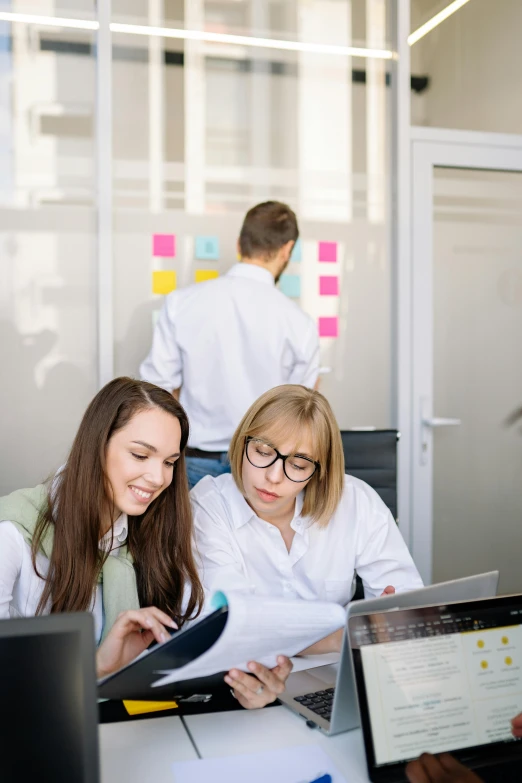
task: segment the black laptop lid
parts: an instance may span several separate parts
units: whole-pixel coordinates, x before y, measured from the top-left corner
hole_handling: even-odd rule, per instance
[[[349,619],[349,630],[369,772],[372,781],[393,781],[403,779],[405,763],[423,752],[439,753],[448,751],[473,768],[516,758],[522,763],[522,743],[512,739],[510,720],[522,711],[522,596],[512,596],[356,616]]]
[[[43,617],[0,621],[0,755],[1,761],[0,780],[4,783],[16,783],[33,778],[41,783],[99,783],[94,628],[91,614],[59,614]]]

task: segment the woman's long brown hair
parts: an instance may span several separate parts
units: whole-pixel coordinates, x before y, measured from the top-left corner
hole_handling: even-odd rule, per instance
[[[47,506],[40,514],[32,544],[33,565],[37,573],[36,558],[42,537],[51,524],[54,529],[54,543],[45,585],[37,610],[40,614],[50,601],[52,613],[88,610],[92,604],[94,590],[107,553],[99,549],[101,522],[114,512],[106,469],[106,455],[109,439],[141,410],[158,407],[178,419],[181,429],[180,457],[174,465],[172,482],[150,505],[142,515],[129,517],[128,546],[134,560],[140,606],[157,606],[181,624],[200,613],[203,600],[203,590],[199,580],[192,549],[192,519],[185,465],[184,450],[188,440],[189,424],[185,411],[170,393],[149,383],[122,377],[109,382],[92,400],[84,415],[65,466],[50,485]],[[183,612],[183,598],[186,584],[191,590]]]

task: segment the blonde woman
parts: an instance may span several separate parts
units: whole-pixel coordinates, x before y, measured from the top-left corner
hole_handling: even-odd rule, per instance
[[[390,512],[374,490],[364,482],[344,473],[344,459],[339,428],[329,404],[320,393],[298,385],[283,385],[266,392],[248,410],[233,436],[229,452],[232,473],[214,478],[207,475],[191,492],[195,519],[196,545],[200,563],[200,574],[206,591],[234,589],[265,595],[315,600],[328,600],[345,606],[352,597],[355,572],[362,578],[366,597],[421,587],[422,581]],[[306,651],[315,653],[339,651],[342,634],[337,632]]]

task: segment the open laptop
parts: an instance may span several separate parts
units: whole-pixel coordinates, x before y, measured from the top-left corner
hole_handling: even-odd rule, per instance
[[[281,702],[329,735],[337,734],[360,726],[351,656],[345,632],[339,663],[319,667],[305,671],[295,672],[288,678],[285,692],[279,696]],[[360,614],[438,603],[491,597],[496,595],[498,585],[499,571],[485,573],[437,584],[413,591],[353,602],[348,605],[348,618]]]
[[[522,711],[522,595],[479,600],[352,616],[349,621],[348,633],[353,656],[358,698],[370,780],[376,783],[396,783],[406,781],[405,768],[407,762],[425,752],[437,753],[449,752],[470,768],[507,764],[522,771],[522,741],[514,741],[511,732],[511,719]]]
[[[99,770],[94,627],[91,614],[74,613],[32,618],[0,620],[0,693],[3,701],[0,715],[0,780],[4,783],[17,783],[32,777],[40,783],[99,783]]]

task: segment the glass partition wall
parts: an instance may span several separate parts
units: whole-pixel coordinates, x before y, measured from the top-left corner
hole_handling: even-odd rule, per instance
[[[1,386],[2,420],[0,436],[10,458],[3,460],[0,492],[38,482],[62,463],[84,407],[104,379],[121,374],[136,375],[150,344],[154,320],[167,291],[225,271],[236,262],[236,240],[244,212],[258,201],[272,199],[285,200],[298,214],[302,240],[279,286],[316,320],[321,337],[322,389],[332,403],[342,427],[391,425],[391,234],[392,46],[390,2],[373,0],[114,0],[101,6],[87,0],[5,0],[0,4],[2,176],[1,185],[2,349],[8,379]]]

